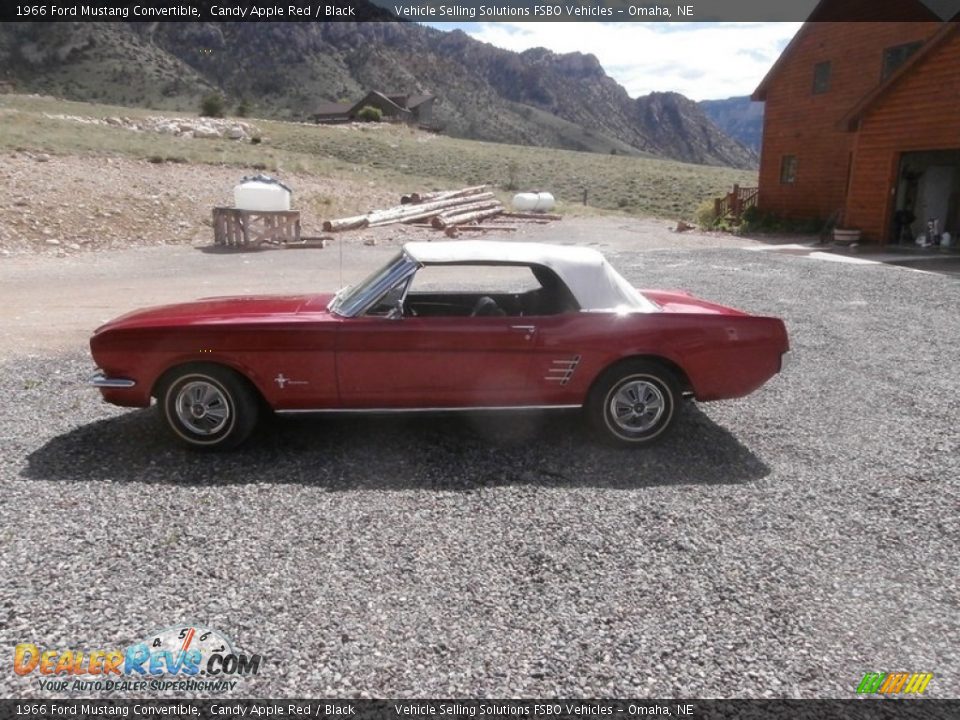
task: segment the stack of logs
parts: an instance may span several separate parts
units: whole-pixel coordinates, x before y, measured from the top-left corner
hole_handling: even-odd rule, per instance
[[[540,213],[509,213],[484,184],[455,190],[415,193],[402,196],[400,205],[384,209],[375,210],[363,215],[324,221],[323,228],[326,233],[380,226],[398,223],[427,224],[439,230],[444,230],[447,236],[456,237],[461,230],[478,231],[494,230],[505,231],[516,231],[517,226],[491,222],[495,218],[499,220],[545,222],[561,219],[559,216]]]

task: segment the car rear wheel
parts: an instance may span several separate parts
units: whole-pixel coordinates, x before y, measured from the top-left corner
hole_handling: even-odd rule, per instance
[[[245,380],[229,369],[216,366],[191,366],[174,371],[164,384],[159,397],[163,419],[167,427],[180,442],[192,448],[206,450],[235,448],[248,437],[256,425],[259,407],[255,393]]]
[[[591,391],[586,408],[591,427],[605,440],[619,446],[637,446],[651,443],[661,438],[672,426],[676,417],[680,392],[677,380],[669,369],[654,362],[637,360],[623,363],[608,370],[598,381]]]

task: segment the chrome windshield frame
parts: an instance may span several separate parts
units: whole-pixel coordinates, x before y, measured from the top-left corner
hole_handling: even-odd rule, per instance
[[[363,281],[353,294],[350,287],[346,288],[337,293],[327,309],[341,317],[350,318],[361,316],[373,306],[391,289],[399,283],[410,279],[422,266],[403,250],[389,262],[369,278]]]

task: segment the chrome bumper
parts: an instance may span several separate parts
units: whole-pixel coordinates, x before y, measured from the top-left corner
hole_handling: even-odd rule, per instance
[[[102,371],[98,371],[88,381],[91,386],[99,388],[130,388],[136,385],[135,380],[124,378],[111,378],[106,376]]]
[[[789,350],[781,354],[780,365],[780,372],[781,372],[792,363],[792,356]]]

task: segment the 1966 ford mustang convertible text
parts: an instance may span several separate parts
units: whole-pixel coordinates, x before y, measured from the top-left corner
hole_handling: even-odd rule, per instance
[[[706,401],[747,396],[780,371],[789,346],[784,323],[777,318],[754,316],[677,291],[636,290],[594,249],[529,243],[459,241],[408,244],[385,265],[360,283],[331,294],[284,296],[220,297],[135,311],[97,328],[89,343],[99,370],[91,380],[109,404],[146,408],[154,397],[166,424],[179,441],[198,449],[235,447],[251,434],[261,413],[445,411],[582,408],[589,423],[603,437],[618,444],[640,446],[660,438],[674,423],[684,395]]]

